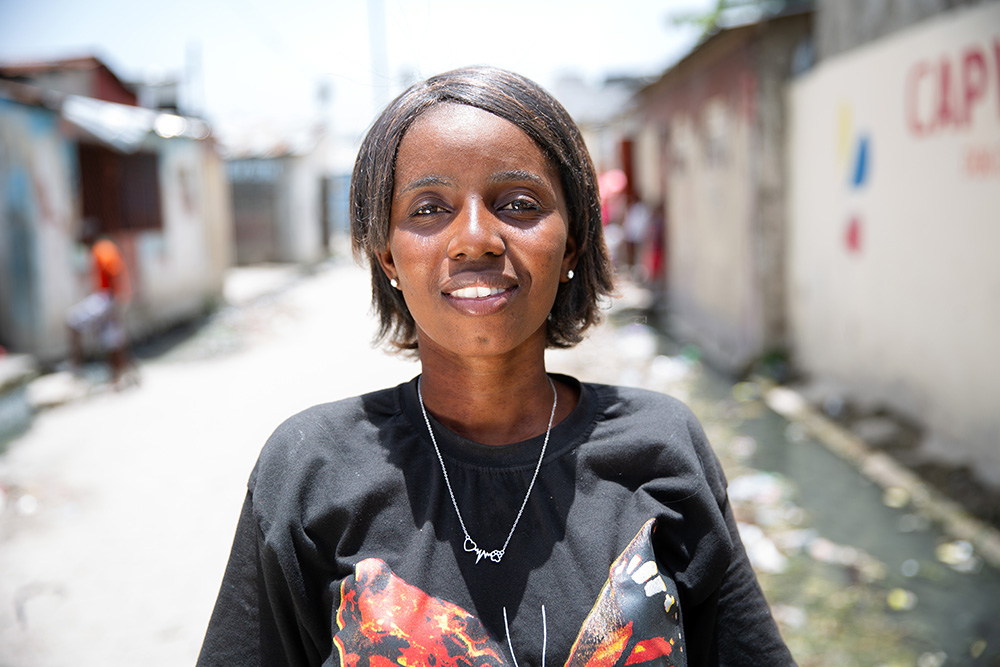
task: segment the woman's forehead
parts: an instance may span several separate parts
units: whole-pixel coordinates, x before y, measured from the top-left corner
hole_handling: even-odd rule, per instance
[[[430,131],[442,134],[449,134],[456,135],[473,133],[485,126],[500,127],[515,130],[527,137],[526,133],[520,127],[508,120],[489,111],[469,105],[446,102],[431,107],[416,118],[403,137],[403,141],[416,131]]]
[[[557,174],[559,170],[546,151],[518,125],[492,112],[468,105],[452,103],[443,103],[432,107],[415,119],[402,138],[397,154],[396,172],[414,167],[414,163],[427,162],[433,155],[439,156],[442,151],[452,151],[452,157],[494,154],[505,155],[512,160],[528,158],[532,161],[544,164],[543,170]]]

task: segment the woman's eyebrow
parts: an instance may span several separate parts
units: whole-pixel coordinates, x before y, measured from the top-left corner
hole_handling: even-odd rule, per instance
[[[429,175],[420,178],[410,182],[403,186],[400,190],[400,194],[428,186],[447,186],[451,184],[451,182],[443,176]]]
[[[495,173],[489,179],[490,184],[494,185],[514,181],[526,181],[542,187],[547,186],[547,181],[533,172],[525,170],[508,170]]]

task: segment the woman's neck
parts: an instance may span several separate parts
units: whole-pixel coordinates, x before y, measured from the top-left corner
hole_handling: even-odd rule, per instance
[[[426,409],[445,426],[468,439],[488,445],[500,445],[519,442],[544,433],[548,426],[553,404],[553,392],[544,364],[544,352],[524,358],[524,355],[504,358],[453,358],[421,350],[421,392]],[[555,383],[560,398],[553,426],[572,412],[578,398],[571,388]]]

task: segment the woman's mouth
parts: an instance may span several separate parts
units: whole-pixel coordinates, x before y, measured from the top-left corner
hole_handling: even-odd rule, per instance
[[[444,291],[443,294],[450,304],[466,315],[483,316],[495,314],[505,308],[518,288],[515,284],[507,287],[492,285],[475,284],[471,285],[467,285]]]
[[[461,288],[449,293],[449,296],[459,299],[479,299],[491,297],[506,291],[506,290],[494,287],[476,286]]]

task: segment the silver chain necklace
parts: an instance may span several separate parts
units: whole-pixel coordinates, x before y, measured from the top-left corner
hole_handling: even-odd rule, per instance
[[[551,431],[558,402],[557,393],[552,379],[547,377],[553,392],[553,404],[541,452],[530,483],[513,524],[502,547],[492,551],[486,551],[480,548],[470,535],[465,525],[452,488],[441,452],[435,437],[423,402],[419,379],[417,385],[418,397],[423,417],[438,459],[440,463],[447,489],[464,535],[463,549],[467,552],[476,554],[476,565],[485,557],[495,563],[500,563],[502,558],[523,513],[540,470]]]

